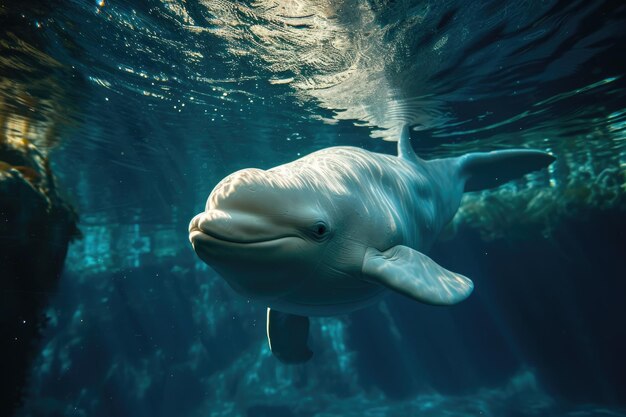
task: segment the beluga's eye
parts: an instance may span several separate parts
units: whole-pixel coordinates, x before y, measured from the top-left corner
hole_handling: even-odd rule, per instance
[[[311,230],[313,237],[314,237],[319,240],[326,238],[329,234],[330,229],[326,223],[322,221],[319,221],[312,225]]]

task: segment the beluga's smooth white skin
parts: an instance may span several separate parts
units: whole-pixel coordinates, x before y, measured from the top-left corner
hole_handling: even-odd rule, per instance
[[[380,154],[353,147],[333,147],[315,152],[290,163],[267,170],[247,169],[235,172],[222,180],[210,194],[204,211],[193,218],[189,226],[190,240],[198,256],[212,267],[240,294],[268,305],[268,338],[272,352],[282,361],[290,363],[307,361],[312,354],[307,345],[309,323],[307,317],[347,313],[373,304],[390,289],[420,302],[437,305],[450,305],[464,300],[474,289],[470,279],[441,267],[424,254],[457,211],[463,192],[494,187],[534,170],[541,169],[554,161],[554,157],[542,151],[521,149],[468,154],[461,157],[424,161],[417,157],[410,146],[408,127],[404,127],[398,146],[398,156]]]

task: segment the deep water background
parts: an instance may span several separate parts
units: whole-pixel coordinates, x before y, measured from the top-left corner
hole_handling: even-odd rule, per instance
[[[1,108],[6,136],[25,137],[48,154],[61,191],[78,213],[83,237],[72,244],[56,290],[49,293],[41,339],[36,342],[19,416],[429,416],[626,415],[626,336],[625,153],[626,101],[624,37],[626,10],[622,2],[417,2],[289,2],[169,1],[2,3]],[[559,158],[554,168],[489,193],[469,197],[464,208],[475,215],[472,222],[461,222],[429,253],[439,264],[473,278],[477,289],[469,300],[449,309],[420,305],[393,293],[378,305],[346,316],[312,319],[313,361],[301,366],[285,366],[271,357],[265,341],[265,307],[240,297],[194,255],[187,238],[188,220],[202,209],[210,190],[223,176],[245,167],[269,168],[331,145],[350,145],[385,153],[395,153],[394,132],[401,123],[411,123],[413,146],[424,159],[521,145],[551,151]],[[510,210],[506,192],[540,198],[520,201]]]

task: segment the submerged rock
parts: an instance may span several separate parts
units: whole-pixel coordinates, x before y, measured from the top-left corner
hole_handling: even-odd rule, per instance
[[[4,390],[0,390],[0,414],[8,416],[20,401],[22,391],[41,330],[46,324],[43,308],[56,287],[64,262],[69,242],[79,236],[76,213],[58,194],[48,160],[36,148],[25,139],[18,142],[8,140],[4,133],[4,126],[0,126],[0,280],[1,284],[0,299],[0,326],[3,336],[0,346]]]

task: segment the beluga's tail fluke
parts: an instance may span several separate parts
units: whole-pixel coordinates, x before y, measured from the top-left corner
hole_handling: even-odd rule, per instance
[[[513,149],[509,150],[503,150],[481,153],[471,153],[463,156],[458,159],[458,169],[461,178],[465,179],[464,192],[476,191],[493,188],[512,180],[521,177],[526,174],[546,167],[556,160],[554,156],[544,151],[527,149]]]

